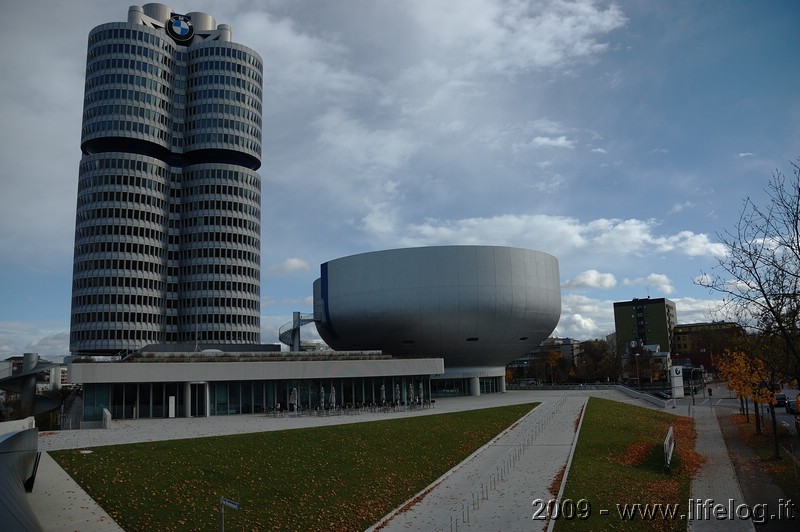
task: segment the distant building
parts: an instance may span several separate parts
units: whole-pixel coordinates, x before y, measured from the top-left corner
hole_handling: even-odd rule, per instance
[[[683,362],[688,361],[691,366],[697,367],[702,366],[708,371],[716,372],[714,357],[722,354],[735,337],[745,334],[743,329],[737,324],[730,322],[708,322],[704,323],[682,324],[676,325],[674,329],[674,353],[673,358]]]
[[[518,378],[534,380],[538,382],[549,383],[553,382],[554,375],[559,380],[566,381],[569,377],[570,368],[576,368],[580,362],[582,354],[582,343],[574,339],[568,338],[548,337],[532,350],[509,363],[507,367]],[[555,364],[554,368],[551,364]]]
[[[613,303],[616,334],[617,350],[624,359],[632,347],[655,344],[660,345],[661,350],[672,353],[674,346],[674,329],[677,324],[677,315],[675,303],[665,298],[647,298]]]

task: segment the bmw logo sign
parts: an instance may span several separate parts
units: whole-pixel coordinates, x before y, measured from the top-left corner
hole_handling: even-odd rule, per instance
[[[167,31],[174,40],[181,43],[189,41],[193,36],[193,29],[190,18],[184,15],[173,14],[170,19],[167,25]]]
[[[674,372],[675,376],[680,376],[682,372],[681,373],[682,368],[680,367],[674,367]]]

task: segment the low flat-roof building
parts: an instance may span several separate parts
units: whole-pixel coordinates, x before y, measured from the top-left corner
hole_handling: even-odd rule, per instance
[[[225,352],[216,349],[200,352],[148,352],[144,350],[122,361],[102,362],[92,358],[76,359],[69,364],[70,380],[83,385],[83,410],[82,427],[101,426],[105,409],[113,419],[159,418],[222,415],[290,410],[353,409],[386,403],[430,402],[430,375],[444,373],[442,358],[399,359],[373,352],[324,352],[320,353],[254,352]]]

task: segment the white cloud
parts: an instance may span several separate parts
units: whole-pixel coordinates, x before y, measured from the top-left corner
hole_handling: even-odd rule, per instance
[[[686,202],[672,204],[673,205],[668,214],[669,215],[681,212],[682,211],[694,207],[694,204],[690,201],[684,201]]]
[[[738,155],[736,155],[740,158],[749,157],[751,157],[755,155],[751,152],[741,152],[743,153],[738,153]]]
[[[299,271],[307,271],[311,268],[309,264],[306,260],[294,257],[290,257],[279,263],[269,266],[265,271],[266,274],[272,276],[281,276],[290,274]]]
[[[582,340],[598,338],[601,333],[600,328],[592,317],[583,316],[579,314],[563,315],[562,316],[554,335],[560,337],[568,337]]]
[[[392,240],[408,246],[447,244],[480,244],[513,245],[545,250],[559,256],[572,256],[577,253],[592,252],[596,257],[664,253],[676,253],[680,255],[712,257],[724,252],[724,246],[710,241],[707,235],[681,231],[675,234],[659,235],[655,232],[659,224],[652,220],[623,220],[602,218],[583,222],[571,217],[540,215],[499,215],[486,218],[471,218],[448,220],[429,219],[419,223],[411,223],[397,229],[398,233],[392,236]]]
[[[313,97],[329,102],[335,102],[346,96],[372,91],[370,80],[347,69],[348,49],[333,36],[320,34],[312,35],[297,28],[296,23],[289,18],[279,18],[268,13],[254,11],[235,20],[237,42],[247,42],[250,47],[258,50],[264,60],[264,74],[265,106],[278,99],[285,104]]]
[[[561,67],[580,59],[588,59],[607,50],[607,45],[596,40],[604,35],[623,26],[628,21],[615,3],[602,10],[594,1],[565,2],[558,0],[538,2],[534,7],[525,2],[493,2],[486,0],[465,0],[460,2],[456,10],[449,1],[427,1],[413,4],[412,15],[427,37],[444,49],[461,54],[467,59],[459,69],[465,71],[488,70],[496,72],[513,73],[548,67]]]
[[[358,168],[360,173],[372,171],[391,172],[406,163],[419,147],[412,134],[399,129],[378,129],[372,128],[338,108],[332,108],[316,119],[314,124],[318,134],[317,139],[321,146],[327,149],[333,158],[338,160],[350,167]]]
[[[651,287],[654,291],[668,295],[672,293],[674,289],[668,276],[663,274],[658,274],[652,273],[645,277],[633,279],[624,279],[623,284],[627,286],[644,286],[650,289]]]
[[[602,273],[592,269],[580,273],[572,279],[564,283],[562,287],[569,289],[591,288],[602,289],[609,289],[615,287],[617,283],[615,276],[610,273]]]
[[[564,135],[557,137],[548,137],[538,136],[533,138],[530,145],[538,147],[552,147],[573,149],[575,146],[575,142],[566,138]]]
[[[601,148],[595,148],[591,150],[592,153],[607,154],[607,152],[605,149]]]
[[[69,355],[69,333],[67,324],[24,322],[6,321],[0,323],[0,359],[21,355],[26,352],[38,353],[41,358],[55,362],[60,362],[64,356]]]

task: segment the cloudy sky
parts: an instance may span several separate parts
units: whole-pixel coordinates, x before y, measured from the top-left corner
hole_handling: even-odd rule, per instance
[[[264,108],[262,294],[262,343],[277,342],[277,327],[290,320],[292,311],[311,312],[312,285],[322,262],[351,254],[398,247],[453,244],[511,245],[549,252],[560,260],[563,308],[556,335],[583,339],[598,338],[614,330],[612,302],[641,297],[667,297],[676,302],[679,323],[707,321],[716,296],[694,284],[695,277],[712,268],[723,251],[715,234],[734,225],[745,197],[763,198],[767,181],[776,169],[787,173],[800,155],[800,3],[791,0],[704,2],[693,1],[436,0],[196,1],[171,5],[176,12],[204,11],[233,28],[233,39],[257,50],[264,60]],[[1,167],[0,234],[0,359],[32,350],[52,359],[67,355],[74,220],[87,34],[98,23],[126,20],[130,0],[35,1],[5,0],[0,62]]]

